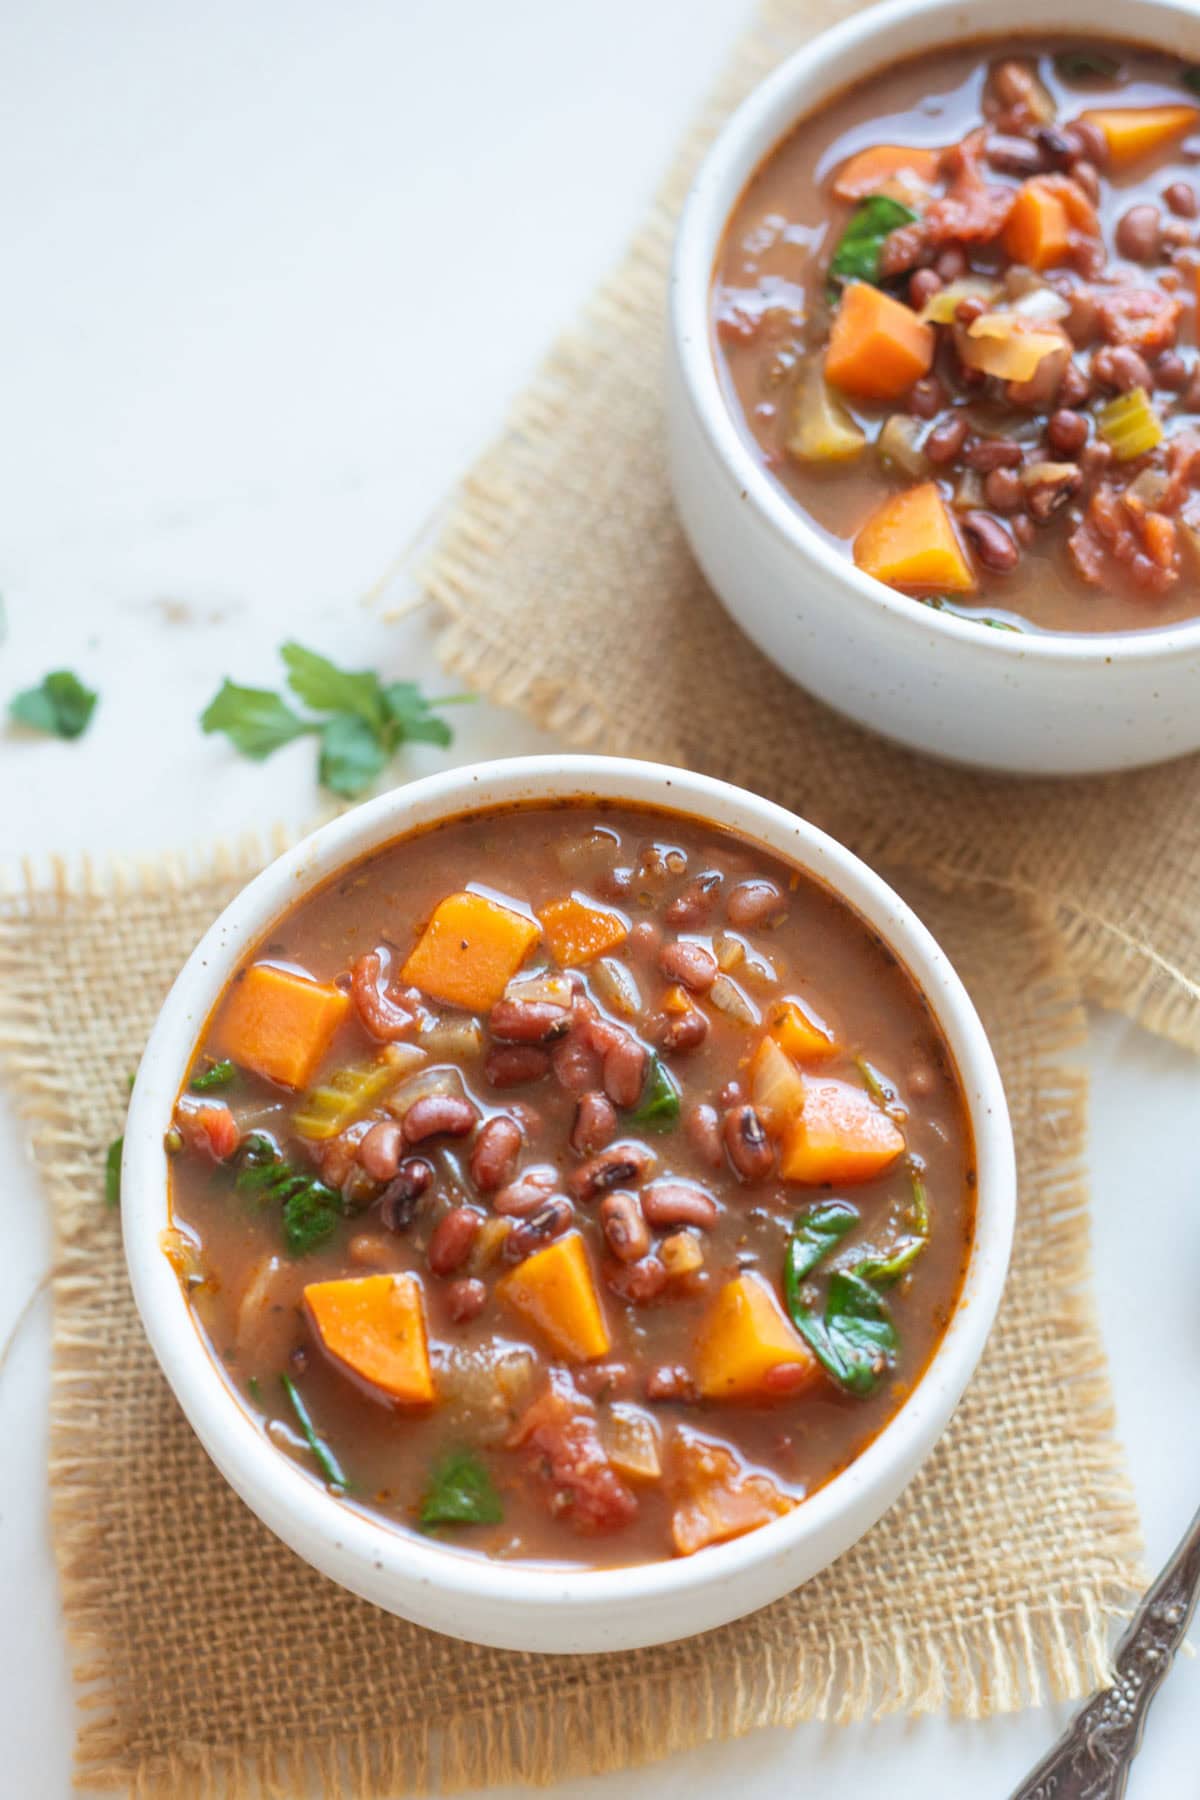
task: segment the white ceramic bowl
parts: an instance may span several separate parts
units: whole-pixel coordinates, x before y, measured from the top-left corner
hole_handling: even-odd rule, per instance
[[[955,761],[1019,773],[1070,774],[1111,770],[1164,760],[1200,748],[1200,622],[1126,634],[1013,635],[919,605],[864,574],[827,544],[762,467],[732,415],[717,376],[709,314],[712,275],[726,222],[754,170],[797,121],[845,88],[905,56],[966,39],[1073,30],[1096,37],[1095,0],[895,0],[845,20],[786,61],[746,99],[724,127],[700,168],[680,220],[672,272],[667,387],[670,473],[682,522],[704,573],[736,621],[780,668],[833,707],[887,737]],[[1190,0],[1112,0],[1101,27],[1105,36],[1135,38],[1200,62],[1200,12]]]
[[[143,1056],[129,1109],[122,1169],[122,1219],[127,1260],[137,1305],[156,1355],[200,1441],[238,1494],[277,1535],[326,1575],[386,1609],[451,1635],[507,1648],[559,1652],[611,1650],[661,1642],[709,1629],[767,1603],[810,1577],[849,1547],[893,1503],[942,1433],[982,1352],[1004,1283],[1014,1222],[1014,1156],[1004,1093],[982,1025],[947,958],[907,906],[857,858],[807,823],[761,798],[698,775],[625,759],[535,757],[478,765],[426,778],[367,803],[319,830],[260,874],[228,907],[190,956],[161,1011]],[[169,1221],[164,1133],[197,1038],[229,978],[285,911],[349,864],[413,829],[478,807],[590,795],[667,806],[742,833],[837,890],[878,930],[913,974],[947,1037],[969,1104],[979,1175],[977,1228],[960,1305],[921,1383],[893,1421],[848,1469],[785,1518],[736,1541],[686,1559],[604,1571],[561,1572],[478,1558],[395,1528],[333,1497],[273,1445],[231,1392],[206,1349],[158,1240]]]

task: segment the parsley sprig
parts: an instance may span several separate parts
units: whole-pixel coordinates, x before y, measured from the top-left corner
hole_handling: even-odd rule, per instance
[[[71,670],[56,670],[47,674],[39,685],[18,693],[9,701],[9,713],[13,722],[33,730],[69,740],[81,736],[87,728],[98,699],[96,692],[87,688]]]
[[[223,731],[242,754],[259,761],[301,736],[314,735],[319,738],[318,780],[339,797],[354,798],[368,789],[402,745],[421,741],[445,748],[453,741],[452,727],[434,710],[473,698],[463,694],[427,699],[416,682],[383,682],[375,672],[343,670],[325,657],[292,641],[279,650],[293,694],[318,718],[299,713],[276,691],[239,685],[228,678],[199,719],[204,732]]]

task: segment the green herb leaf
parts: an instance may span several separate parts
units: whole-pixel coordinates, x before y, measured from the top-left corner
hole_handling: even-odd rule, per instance
[[[236,1065],[228,1058],[214,1063],[205,1070],[193,1076],[189,1084],[192,1091],[199,1092],[210,1092],[223,1090],[235,1082],[239,1072]]]
[[[652,1053],[638,1106],[630,1115],[631,1122],[651,1132],[661,1133],[673,1129],[678,1123],[680,1115],[680,1089],[674,1077],[660,1058]]]
[[[280,1204],[284,1245],[290,1255],[300,1257],[308,1254],[332,1237],[342,1212],[341,1194],[310,1174],[296,1168],[285,1159],[273,1139],[264,1133],[249,1133],[235,1153],[237,1191]]]
[[[106,1153],[105,1166],[105,1204],[108,1209],[113,1210],[119,1208],[121,1191],[121,1167],[124,1139],[122,1134],[110,1144]]]
[[[373,671],[346,671],[339,668],[327,658],[294,642],[281,646],[280,655],[288,671],[288,684],[300,699],[317,712],[356,715],[377,735],[387,721],[387,709],[379,678]]]
[[[330,791],[348,798],[355,798],[369,788],[389,759],[387,750],[375,730],[356,714],[344,713],[331,718],[322,729],[318,773],[319,782]]]
[[[859,1209],[848,1203],[840,1200],[814,1203],[795,1217],[788,1244],[785,1263],[785,1291],[789,1309],[795,1303],[799,1304],[798,1286],[860,1221]]]
[[[98,699],[97,694],[83,685],[75,674],[67,670],[49,672],[38,686],[18,693],[9,703],[9,714],[15,722],[37,731],[69,740],[79,737],[87,728]]]
[[[422,1525],[496,1523],[503,1519],[503,1507],[488,1470],[477,1458],[464,1451],[452,1451],[446,1455],[432,1472],[430,1484],[421,1504],[420,1521]]]
[[[394,744],[410,741],[428,742],[443,747],[449,746],[454,736],[449,723],[433,714],[432,706],[458,702],[470,696],[452,696],[432,702],[427,700],[415,682],[397,682],[388,685],[383,691],[389,720],[394,730]]]
[[[928,1244],[930,1232],[930,1218],[927,1193],[922,1177],[915,1168],[910,1167],[909,1174],[912,1198],[908,1211],[908,1233],[888,1257],[880,1259],[867,1259],[855,1266],[854,1274],[880,1285],[892,1285],[907,1272]]]
[[[261,1404],[261,1386],[257,1375],[251,1375],[248,1379],[246,1385],[248,1396],[257,1404]]]
[[[1088,50],[1071,50],[1058,53],[1054,58],[1055,68],[1061,77],[1068,80],[1075,80],[1093,78],[1112,79],[1120,73],[1121,65],[1118,59],[1103,52]]]
[[[1183,85],[1195,94],[1200,94],[1200,66],[1190,65],[1184,67],[1180,73],[1180,79]]]
[[[317,1433],[306,1406],[295,1384],[288,1375],[282,1374],[281,1383],[304,1438],[328,1486],[335,1492],[345,1492],[349,1484],[333,1451]]]
[[[889,196],[878,194],[869,197],[858,206],[848,223],[829,266],[828,275],[834,294],[840,286],[858,279],[878,286],[881,253],[885,239],[895,229],[902,225],[915,222],[918,216],[911,208]]]
[[[317,1181],[302,1181],[284,1200],[282,1210],[284,1244],[290,1256],[297,1258],[307,1255],[324,1243],[334,1234],[341,1214],[340,1196]]]
[[[907,1109],[901,1101],[897,1090],[891,1080],[864,1056],[859,1055],[854,1059],[865,1087],[878,1108],[894,1120],[901,1121],[907,1119]]]
[[[223,731],[241,753],[255,760],[263,760],[279,748],[316,728],[295,713],[278,695],[269,690],[241,686],[226,678],[220,690],[200,717],[201,728],[207,733]]]
[[[803,1305],[792,1311],[793,1321],[827,1371],[848,1391],[862,1398],[872,1392],[894,1359],[898,1339],[886,1302],[873,1286],[857,1274],[837,1270],[830,1278],[824,1317]]]

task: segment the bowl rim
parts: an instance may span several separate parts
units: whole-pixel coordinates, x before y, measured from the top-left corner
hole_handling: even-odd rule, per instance
[[[1015,1216],[1016,1178],[1013,1143],[1003,1086],[985,1030],[950,960],[908,905],[867,865],[825,833],[770,801],[710,777],[635,759],[585,755],[506,758],[448,770],[397,788],[328,822],[267,866],[240,891],[192,951],[158,1014],[140,1064],[129,1107],[122,1165],[122,1230],[135,1301],[154,1352],[191,1425],[230,1484],[269,1527],[341,1583],[398,1611],[397,1583],[409,1592],[438,1590],[453,1600],[508,1604],[527,1615],[568,1605],[578,1617],[646,1604],[666,1595],[726,1588],[748,1567],[786,1555],[867,1506],[871,1524],[915,1473],[946,1424],[981,1356],[1006,1279]],[[590,797],[665,808],[734,830],[831,886],[885,938],[924,993],[954,1055],[974,1134],[978,1177],[975,1231],[960,1297],[950,1324],[911,1395],[857,1459],[785,1517],[701,1555],[598,1570],[487,1560],[389,1523],[333,1495],[272,1443],[231,1387],[207,1346],[159,1241],[170,1220],[163,1135],[198,1035],[241,958],[261,941],[275,919],[346,866],[438,820],[519,803]],[[325,1546],[326,1560],[301,1548],[296,1534],[310,1547]],[[471,1637],[468,1615],[454,1625]]]
[[[793,127],[847,88],[878,73],[889,62],[889,34],[917,25],[923,44],[905,49],[905,61],[976,33],[981,43],[1004,35],[991,0],[883,0],[826,28],[754,86],[722,126],[694,175],[678,221],[671,267],[667,314],[688,402],[710,450],[736,483],[738,492],[776,536],[861,603],[891,615],[899,628],[933,631],[999,659],[1041,658],[1050,662],[1105,667],[1114,661],[1159,663],[1200,649],[1200,618],[1124,632],[1012,632],[981,629],[978,621],[920,604],[865,573],[831,547],[753,454],[722,388],[712,336],[709,298],[717,256],[733,206],[726,198],[730,186],[737,196]],[[1116,21],[1102,35],[1155,47],[1155,21],[1187,20],[1200,31],[1200,15],[1189,0],[1121,0]],[[1023,37],[1086,28],[1095,37],[1094,19],[1084,17],[1087,0],[1054,0],[1045,23],[1018,28]],[[831,75],[830,68],[854,51],[863,55],[853,75]]]

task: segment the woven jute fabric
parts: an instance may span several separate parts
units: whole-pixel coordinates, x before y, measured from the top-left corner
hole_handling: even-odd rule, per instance
[[[902,859],[948,882],[993,884],[1038,898],[1055,918],[1087,994],[1191,1048],[1200,1047],[1200,941],[1195,928],[1194,888],[1200,868],[1200,764],[1194,759],[1117,777],[1070,781],[1024,781],[969,774],[907,753],[845,722],[785,679],[738,630],[707,587],[686,546],[668,491],[662,402],[666,283],[676,216],[702,151],[739,96],[784,55],[854,6],[832,0],[769,0],[708,107],[696,122],[629,254],[520,399],[502,436],[472,473],[422,580],[452,618],[441,644],[446,665],[481,691],[520,709],[579,745],[671,761],[739,782],[795,808],[870,858]]]
[[[473,1648],[389,1617],[329,1584],[276,1542],[223,1483],[183,1419],[142,1335],[126,1279],[116,1218],[101,1202],[104,1148],[120,1127],[127,1086],[157,1007],[187,952],[253,866],[223,859],[206,868],[158,868],[119,882],[66,878],[0,901],[0,1064],[25,1112],[57,1224],[51,1490],[63,1603],[86,1719],[77,1749],[80,1780],[155,1800],[259,1800],[316,1791],[358,1799],[613,1768],[759,1725],[949,1707],[972,1716],[1083,1692],[1104,1675],[1113,1614],[1128,1604],[1137,1569],[1137,1522],[1112,1430],[1109,1389],[1089,1300],[1086,1198],[1081,1183],[1084,1094],[1068,1060],[1084,1024],[1079,995],[1049,926],[1011,896],[960,897],[908,883],[909,896],[951,953],[981,1010],[1002,1064],[1020,1150],[1020,1218],[1011,1284],[983,1364],[941,1445],[890,1515],[831,1570],[773,1607],[700,1639],[625,1655],[549,1658]]]

